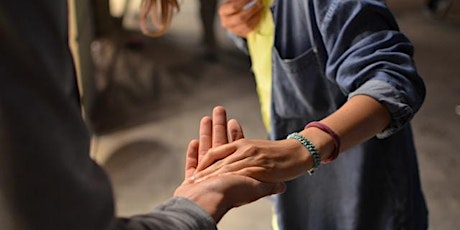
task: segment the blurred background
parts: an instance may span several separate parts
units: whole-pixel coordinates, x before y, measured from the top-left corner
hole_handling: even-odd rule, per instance
[[[224,105],[228,110],[228,117],[237,119],[242,123],[246,137],[263,139],[267,136],[261,121],[254,80],[250,70],[249,59],[229,42],[211,8],[202,9],[198,0],[180,1],[181,10],[174,18],[171,28],[165,36],[153,39],[140,34],[138,24],[138,12],[139,0],[69,0],[71,8],[71,46],[74,52],[82,95],[83,106],[88,126],[94,133],[91,154],[110,174],[114,187],[118,215],[125,216],[146,212],[172,195],[175,188],[182,181],[185,150],[189,140],[197,138],[200,117],[211,114],[214,105]],[[460,0],[389,0],[388,4],[395,15],[402,31],[408,36],[415,46],[415,59],[420,73],[426,82],[427,96],[424,105],[414,119],[413,126],[418,153],[422,183],[430,212],[430,229],[457,229],[460,224],[460,167]],[[261,230],[270,230],[272,209],[270,198],[264,198],[256,202],[233,210],[219,223],[219,229],[226,230],[242,229]],[[202,24],[204,18],[208,26]]]

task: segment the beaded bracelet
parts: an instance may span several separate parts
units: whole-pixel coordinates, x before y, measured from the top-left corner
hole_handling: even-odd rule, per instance
[[[329,134],[333,139],[334,145],[334,149],[330,155],[327,159],[323,160],[323,163],[329,163],[336,159],[338,157],[341,145],[341,141],[340,138],[337,133],[332,130],[331,128],[324,124],[319,122],[310,122],[305,126],[305,130],[307,128],[314,127],[319,129]]]
[[[300,134],[296,132],[289,134],[286,139],[294,139],[300,142],[309,152],[312,155],[313,159],[313,168],[312,168],[307,171],[309,175],[313,175],[314,171],[320,166],[321,162],[321,158],[315,146],[306,138]]]

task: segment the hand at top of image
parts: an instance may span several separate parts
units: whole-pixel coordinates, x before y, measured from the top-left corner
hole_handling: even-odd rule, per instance
[[[221,22],[221,26],[226,29],[230,32],[234,34],[242,37],[246,37],[250,32],[256,28],[261,18],[263,10],[263,6],[261,2],[257,0],[228,0],[220,6],[219,10],[219,14]]]

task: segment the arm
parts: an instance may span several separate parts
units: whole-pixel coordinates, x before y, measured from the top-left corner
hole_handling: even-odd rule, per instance
[[[338,110],[329,116],[320,121],[331,128],[340,136],[342,144],[339,151],[342,152],[369,139],[384,130],[390,124],[390,115],[385,106],[371,97],[363,95],[359,95],[351,98]],[[333,138],[328,134],[316,128],[308,128],[301,131],[300,133],[314,143],[318,150],[322,159],[327,159],[334,148]],[[305,147],[298,149],[306,151]],[[312,161],[308,163],[312,166]],[[299,144],[294,142],[293,142],[293,144]]]
[[[364,1],[359,3],[346,0],[332,6],[324,6],[320,4],[328,4],[323,1],[314,1],[314,9],[317,16],[316,26],[319,28],[323,43],[328,55],[325,72],[326,77],[335,82],[350,99],[338,110],[321,121],[337,132],[342,140],[342,147],[340,151],[344,151],[373,137],[385,138],[396,132],[408,123],[422,104],[425,96],[425,89],[423,81],[418,74],[413,59],[413,47],[409,40],[401,33],[393,16],[383,1]],[[320,139],[327,141],[327,134],[323,133],[316,129],[302,130],[302,134],[318,141],[321,149],[323,145]],[[330,150],[330,146],[322,151],[327,155]],[[314,137],[314,133],[321,136]]]
[[[320,121],[333,129],[342,138],[342,152],[375,136],[382,138],[386,137],[396,132],[408,123],[423,102],[425,91],[423,81],[418,75],[412,59],[413,49],[410,43],[404,35],[398,31],[396,23],[387,8],[379,1],[370,2],[366,1],[337,1],[333,8],[317,6],[323,4],[331,4],[327,1],[315,1],[315,14],[318,18],[316,22],[321,32],[322,40],[328,55],[325,72],[326,77],[337,84],[345,95],[349,95],[349,100],[338,110]],[[202,169],[198,168],[198,177],[220,173],[233,172],[250,175],[263,181],[280,181],[292,179],[303,174],[312,167],[312,159],[307,150],[296,140],[267,141],[259,140],[243,140],[211,150]],[[333,149],[332,137],[316,128],[301,129],[301,134],[311,140],[318,149],[322,159],[328,158]],[[223,157],[222,163],[217,163],[204,171],[203,168]]]

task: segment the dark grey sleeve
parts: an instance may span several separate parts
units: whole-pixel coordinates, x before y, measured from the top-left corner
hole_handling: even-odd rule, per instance
[[[191,229],[210,230],[217,230],[215,221],[200,207],[188,199],[176,197],[178,198],[173,198],[162,204],[156,207],[152,213],[144,215],[140,215],[118,220],[116,230],[130,229],[156,229],[187,230]]]
[[[215,223],[207,214],[191,201],[176,198],[162,205],[152,213],[125,219],[116,218],[114,212],[114,201],[110,182],[105,172],[89,156],[90,135],[81,116],[79,97],[72,57],[68,46],[67,1],[43,0],[27,1],[4,0],[0,2],[0,229],[90,230],[121,229],[215,229]]]

